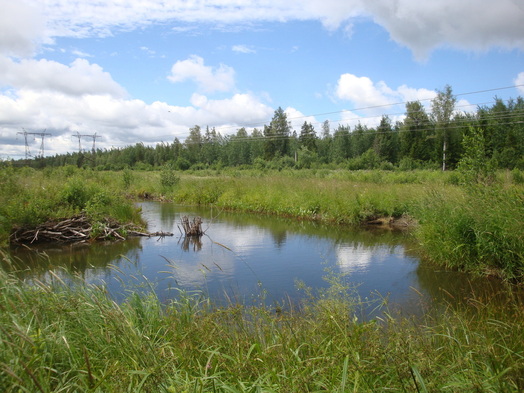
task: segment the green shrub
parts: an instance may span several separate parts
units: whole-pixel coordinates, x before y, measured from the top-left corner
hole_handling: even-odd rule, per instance
[[[513,183],[516,184],[524,184],[524,173],[520,170],[516,168],[511,171],[512,179]]]
[[[162,169],[160,173],[160,182],[161,186],[164,191],[172,191],[176,185],[178,185],[180,181],[180,177],[176,174],[175,170],[170,166],[165,165]]]
[[[62,201],[73,208],[79,210],[83,210],[92,194],[92,192],[86,185],[86,181],[78,177],[74,177],[67,181],[62,191],[61,196]]]

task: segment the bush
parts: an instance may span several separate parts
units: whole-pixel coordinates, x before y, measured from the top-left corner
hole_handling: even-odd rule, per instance
[[[515,169],[511,172],[512,178],[512,180],[514,184],[524,184],[524,175],[521,170],[517,169]]]
[[[176,175],[176,173],[172,167],[168,165],[162,168],[160,175],[160,182],[161,186],[164,191],[172,191],[175,186],[180,182],[180,177]]]

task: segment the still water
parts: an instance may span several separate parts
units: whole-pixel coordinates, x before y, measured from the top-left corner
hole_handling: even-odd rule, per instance
[[[27,280],[45,280],[55,275],[67,281],[72,274],[79,275],[89,283],[106,287],[111,296],[120,302],[132,291],[148,291],[153,289],[163,302],[178,295],[181,290],[203,292],[219,304],[230,301],[252,304],[281,304],[299,299],[303,294],[297,283],[316,289],[327,287],[326,276],[342,274],[362,300],[387,301],[389,307],[407,314],[418,314],[444,300],[459,301],[470,296],[471,288],[483,288],[490,294],[496,284],[484,279],[480,285],[464,274],[442,270],[421,262],[411,250],[410,235],[392,231],[358,230],[276,218],[224,212],[217,210],[184,207],[166,203],[146,202],[140,204],[150,232],[161,231],[174,233],[174,237],[134,238],[119,242],[39,247],[48,258],[22,247],[11,252],[32,268],[20,273]],[[198,241],[189,241],[183,237],[178,227],[182,216],[202,217],[206,234]]]

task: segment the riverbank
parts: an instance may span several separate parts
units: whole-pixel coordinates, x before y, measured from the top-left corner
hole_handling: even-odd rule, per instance
[[[402,227],[409,229],[419,245],[418,251],[426,260],[448,267],[467,271],[480,275],[495,275],[509,281],[520,282],[524,279],[524,240],[521,229],[524,218],[524,186],[508,172],[501,172],[491,185],[458,186],[455,172],[413,171],[407,172],[377,171],[309,170],[268,171],[245,170],[177,172],[167,169],[156,172],[138,171],[102,172],[66,167],[38,171],[28,168],[16,169],[5,167],[0,172],[0,241],[5,244],[14,226],[36,226],[50,219],[69,217],[84,213],[102,228],[104,219],[110,217],[122,223],[133,223],[141,225],[140,213],[133,205],[133,200],[144,198],[173,201],[180,204],[214,206],[220,209],[283,216],[301,220],[315,220],[331,225],[360,225],[372,223],[402,223]]]
[[[492,275],[514,282],[522,282],[524,278],[524,239],[521,228],[524,222],[524,186],[507,172],[500,172],[491,185],[479,184],[457,185],[456,174],[433,171],[420,171],[404,173],[381,171],[296,171],[263,173],[246,171],[248,173],[205,173],[205,176],[185,175],[173,189],[162,193],[163,197],[181,204],[212,205],[222,209],[290,217],[301,220],[315,220],[331,225],[363,225],[374,222],[391,224],[400,223],[410,231],[418,245],[418,252],[425,260],[450,268],[467,271],[477,275]],[[154,194],[154,185],[141,180],[129,189],[135,195],[140,195],[144,186]]]

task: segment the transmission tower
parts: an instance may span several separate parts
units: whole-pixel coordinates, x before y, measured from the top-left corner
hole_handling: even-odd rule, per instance
[[[19,132],[16,134],[22,134],[24,135],[25,143],[25,158],[26,160],[31,156],[29,148],[28,139],[28,135],[30,135],[34,136],[35,141],[37,136],[41,137],[41,143],[39,153],[36,157],[39,157],[43,158],[44,156],[44,140],[45,136],[49,136],[53,135],[45,132],[39,132],[41,133],[35,132],[28,132],[24,130],[23,132]]]
[[[79,153],[83,152],[82,151],[81,142],[81,137],[88,137],[93,139],[92,150],[93,155],[95,152],[95,148],[96,138],[100,138],[100,136],[98,136],[96,132],[93,134],[80,134],[77,130],[77,134],[72,136],[79,138],[78,139],[79,145]]]

